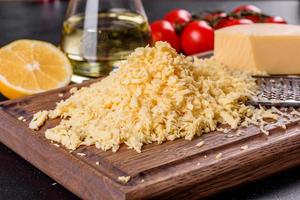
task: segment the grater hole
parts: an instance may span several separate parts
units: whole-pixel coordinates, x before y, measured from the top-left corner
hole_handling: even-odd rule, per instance
[[[263,76],[265,77],[255,76],[256,80],[259,87],[259,97],[257,101],[255,102],[256,104],[267,105],[273,105],[276,100],[276,104],[280,104],[282,106],[300,106],[300,77],[276,76]]]

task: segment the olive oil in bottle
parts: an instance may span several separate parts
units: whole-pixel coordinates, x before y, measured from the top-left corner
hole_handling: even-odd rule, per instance
[[[73,66],[74,72],[79,75],[93,77],[105,76],[116,67],[118,66],[118,62],[125,59],[135,48],[145,46],[151,42],[151,34],[147,20],[142,15],[131,12],[113,11],[115,12],[103,12],[97,13],[97,16],[81,15],[73,15],[64,21],[61,45],[62,49],[70,60]]]

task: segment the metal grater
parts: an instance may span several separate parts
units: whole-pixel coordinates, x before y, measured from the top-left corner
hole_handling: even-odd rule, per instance
[[[270,106],[279,106],[290,107],[288,106],[296,107],[300,107],[300,76],[253,76],[256,78],[259,88],[259,92],[258,97],[248,102],[249,104],[257,106],[257,105]]]

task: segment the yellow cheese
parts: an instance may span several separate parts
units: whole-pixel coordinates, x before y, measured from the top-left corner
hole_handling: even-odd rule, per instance
[[[38,112],[34,116],[29,128],[36,130],[45,123],[46,119],[63,118],[58,125],[45,131],[45,137],[62,145],[69,149],[74,150],[83,144],[87,146],[94,145],[98,149],[116,151],[123,142],[130,148],[140,152],[143,144],[156,142],[160,144],[168,140],[172,141],[178,138],[183,138],[190,140],[194,137],[217,129],[219,125],[228,124],[232,129],[236,129],[242,124],[246,127],[249,123],[260,125],[263,132],[267,133],[263,126],[267,124],[264,119],[277,117],[269,110],[259,109],[243,104],[257,92],[257,86],[254,79],[247,73],[229,69],[225,67],[214,59],[192,59],[178,54],[168,43],[157,42],[154,47],[137,48],[121,65],[119,69],[100,81],[86,87],[71,90],[72,95],[68,99],[60,101],[54,110]],[[124,183],[130,181],[130,177],[119,177],[118,180]],[[204,140],[195,146],[204,146]],[[229,127],[223,131],[229,131]]]
[[[244,69],[253,73],[265,72],[269,74],[300,74],[300,26],[280,24],[251,24],[247,25],[241,25],[228,27],[215,32],[215,58],[229,67],[240,69]]]

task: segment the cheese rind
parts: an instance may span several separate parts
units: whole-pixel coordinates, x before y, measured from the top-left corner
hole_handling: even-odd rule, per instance
[[[215,32],[215,49],[214,54],[216,59],[220,61],[229,67],[246,70],[256,74],[263,72],[270,74],[300,74],[300,26],[281,24],[251,24],[247,25],[241,25],[224,28]]]

